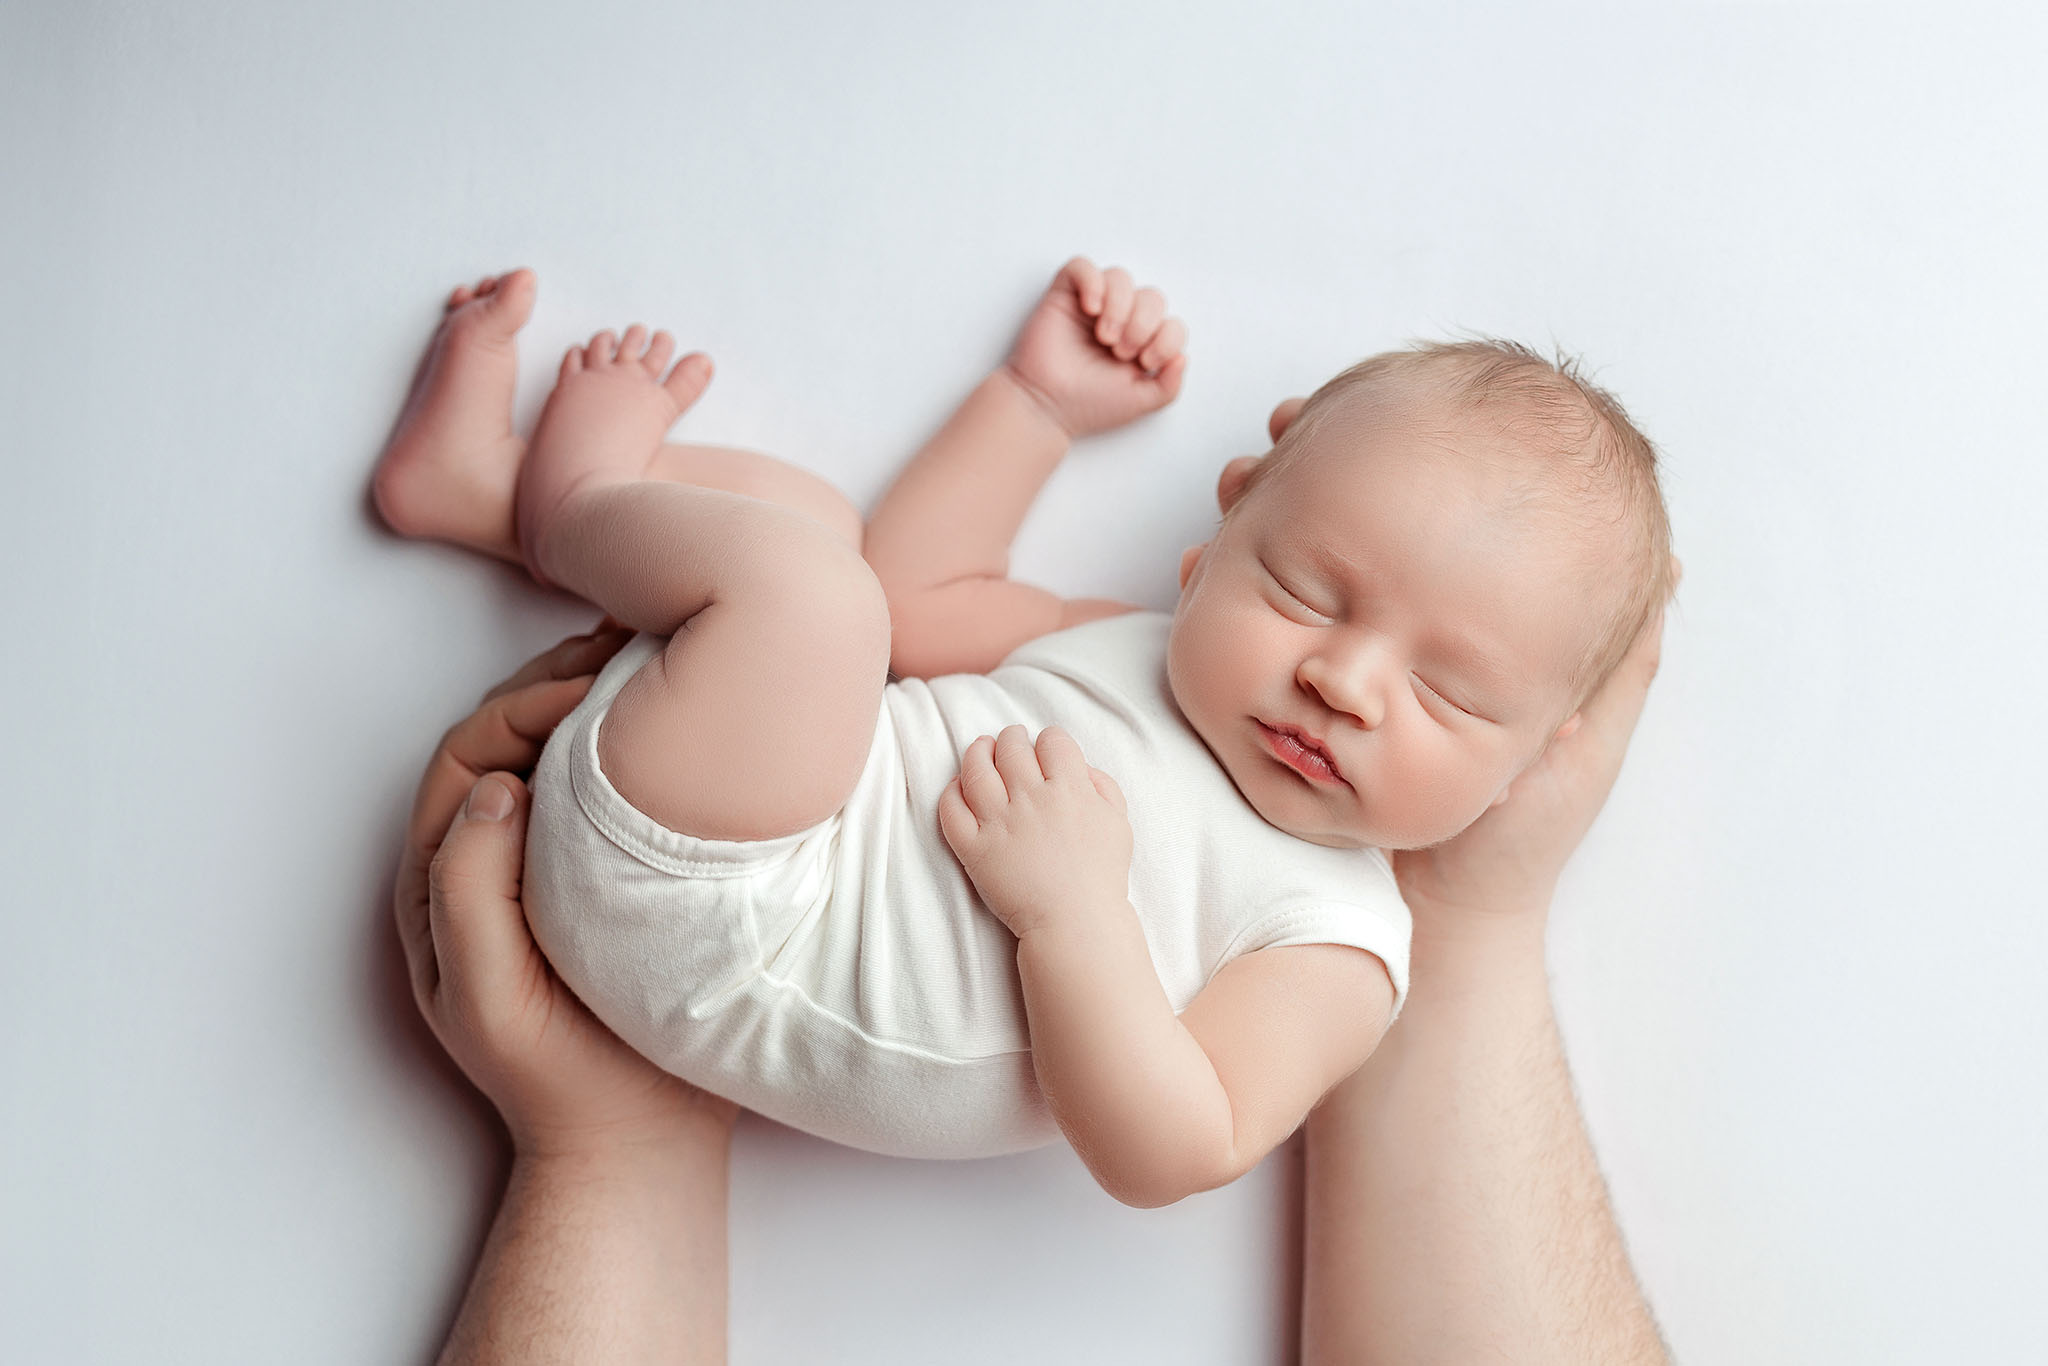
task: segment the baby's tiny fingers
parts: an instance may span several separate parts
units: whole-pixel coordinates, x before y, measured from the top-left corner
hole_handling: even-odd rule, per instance
[[[1092,318],[1101,313],[1104,302],[1104,285],[1101,272],[1088,258],[1077,256],[1065,264],[1056,283],[1063,280],[1074,289],[1083,313]]]
[[[1096,341],[1105,346],[1113,346],[1123,334],[1134,298],[1134,288],[1131,275],[1120,267],[1113,267],[1103,273],[1104,303],[1095,330]]]
[[[964,754],[957,781],[967,806],[977,820],[986,821],[1002,810],[1008,799],[1007,789],[993,762],[995,738],[984,735],[972,742]]]
[[[942,790],[938,803],[938,817],[942,834],[948,844],[956,853],[979,832],[978,821],[962,794],[960,781],[956,779]]]
[[[1067,731],[1056,725],[1049,725],[1041,732],[1036,743],[1036,752],[1046,778],[1055,781],[1077,776],[1090,771],[1078,743]]]
[[[1107,774],[1090,766],[1088,772],[1095,789],[1121,814],[1127,813],[1126,801],[1117,783]]]
[[[1149,374],[1156,374],[1181,353],[1187,339],[1187,329],[1180,319],[1170,317],[1163,320],[1138,357],[1139,367]]]
[[[1155,376],[1151,376],[1146,382],[1152,385],[1159,407],[1172,402],[1178,396],[1189,358],[1184,352],[1175,356],[1163,366]]]
[[[1120,360],[1131,360],[1148,343],[1158,329],[1165,314],[1166,303],[1163,296],[1158,290],[1148,287],[1136,291],[1128,322],[1112,351]]]
[[[1034,784],[1043,782],[1045,776],[1025,728],[1019,724],[1004,728],[994,742],[994,763],[1004,782],[1009,795],[1014,799]]]

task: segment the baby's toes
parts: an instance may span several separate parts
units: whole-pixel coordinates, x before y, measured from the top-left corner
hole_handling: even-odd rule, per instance
[[[522,268],[498,277],[491,277],[489,291],[479,290],[477,297],[485,300],[481,310],[486,319],[485,326],[496,335],[508,339],[524,325],[531,313],[535,292],[535,278],[532,271]]]
[[[586,365],[591,368],[606,367],[612,364],[616,356],[617,341],[615,335],[608,329],[593,336],[586,348]]]
[[[680,410],[686,410],[700,398],[708,385],[713,369],[710,358],[702,352],[693,352],[680,359],[661,385]]]
[[[617,358],[620,364],[639,364],[644,354],[646,338],[646,329],[641,324],[635,323],[629,327],[620,340]]]
[[[560,377],[564,379],[572,375],[581,373],[584,368],[584,349],[577,346],[571,346],[566,352],[559,370]]]
[[[673,354],[675,342],[671,335],[664,331],[656,331],[652,336],[642,363],[650,376],[659,377]]]

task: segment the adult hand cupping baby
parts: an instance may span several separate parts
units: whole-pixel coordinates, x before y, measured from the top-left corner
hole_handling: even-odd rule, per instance
[[[1433,848],[1394,853],[1392,862],[1404,897],[1422,923],[1459,915],[1543,914],[1564,865],[1598,814],[1615,780],[1659,663],[1664,615],[1661,607],[1648,621],[1622,662],[1580,710],[1581,725],[1551,744],[1541,758],[1513,781],[1507,801],[1494,807],[1454,839]]]
[[[489,694],[475,713],[448,731],[418,786],[395,888],[395,915],[418,1005],[442,1045],[502,1114],[521,1152],[557,1152],[672,1133],[679,1124],[731,1128],[736,1108],[654,1068],[603,1027],[557,977],[530,936],[520,899],[528,794],[520,775],[530,772],[552,728],[584,697],[597,671],[632,635],[614,630],[569,639],[536,659]]]

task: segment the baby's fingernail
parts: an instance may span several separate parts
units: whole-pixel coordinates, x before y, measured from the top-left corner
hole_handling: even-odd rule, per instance
[[[499,821],[509,815],[514,805],[512,795],[504,785],[487,775],[476,783],[466,804],[465,813],[470,818],[491,822]]]

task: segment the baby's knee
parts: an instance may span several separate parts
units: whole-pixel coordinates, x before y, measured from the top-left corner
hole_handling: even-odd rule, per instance
[[[793,535],[763,562],[756,590],[773,596],[775,613],[785,634],[807,633],[820,643],[830,641],[836,651],[850,655],[849,663],[869,663],[885,675],[890,647],[890,608],[884,588],[855,546],[836,535],[825,534],[808,514],[796,514],[791,518],[805,523],[801,535]]]

